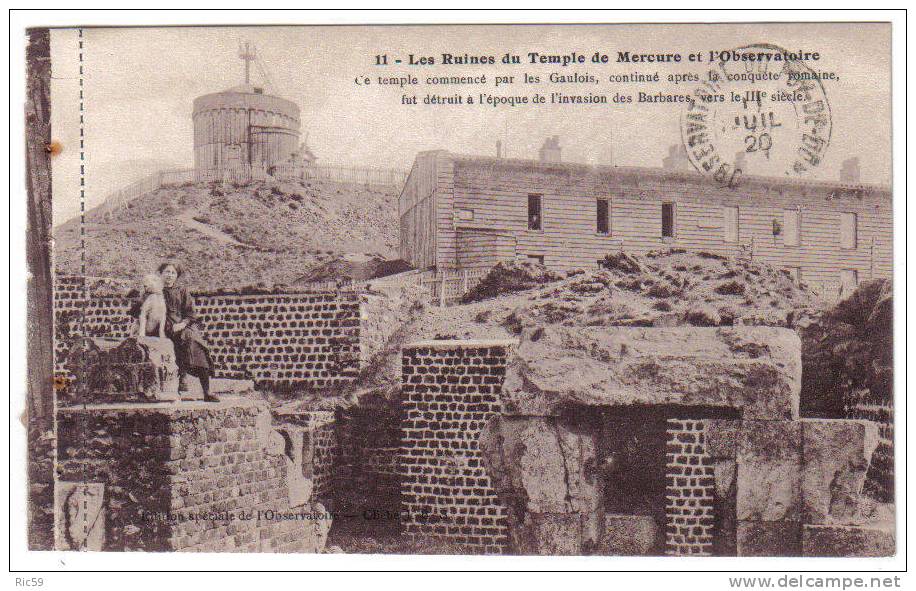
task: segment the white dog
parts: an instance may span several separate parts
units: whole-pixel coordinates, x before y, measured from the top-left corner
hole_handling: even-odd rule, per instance
[[[138,327],[138,336],[157,336],[161,338],[165,337],[165,329],[167,309],[163,293],[163,284],[161,278],[155,274],[149,274],[143,277],[144,299],[141,306]]]

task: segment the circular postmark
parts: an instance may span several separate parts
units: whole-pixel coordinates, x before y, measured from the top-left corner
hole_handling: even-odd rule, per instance
[[[805,62],[805,55],[768,44],[754,44],[727,51],[713,52],[715,60],[681,115],[681,136],[689,160],[698,171],[711,177],[718,183],[731,186],[738,184],[742,175],[750,173],[765,176],[804,176],[819,166],[830,143],[832,128],[830,106],[819,76]]]

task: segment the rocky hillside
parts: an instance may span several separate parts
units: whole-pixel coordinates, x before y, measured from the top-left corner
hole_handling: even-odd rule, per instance
[[[199,183],[161,189],[137,199],[107,220],[96,208],[86,214],[86,274],[96,276],[136,278],[154,268],[164,258],[175,257],[184,262],[190,271],[190,285],[196,289],[229,288],[256,285],[289,285],[306,276],[311,281],[330,279],[326,275],[342,268],[358,267],[361,274],[371,276],[373,267],[395,257],[397,242],[397,188],[382,189],[352,184],[313,181],[287,183],[258,181],[242,185]],[[54,264],[59,274],[79,273],[81,260],[79,219],[73,219],[55,228]]]
[[[459,305],[443,307],[433,305],[415,306],[403,315],[404,324],[364,377],[349,396],[385,399],[396,398],[400,375],[400,348],[404,343],[430,339],[493,339],[518,337],[522,332],[553,325],[571,327],[650,326],[711,326],[750,325],[800,328],[809,325],[819,313],[822,303],[806,287],[795,284],[787,273],[761,263],[729,259],[715,255],[673,250],[638,256],[621,253],[607,257],[600,268],[562,273],[553,272],[536,263],[524,262],[499,263]]]
[[[553,324],[576,327],[615,326],[727,326],[740,324],[791,327],[805,325],[821,304],[806,287],[796,285],[787,273],[758,262],[728,259],[717,255],[672,250],[637,256],[621,253],[605,257],[600,268],[557,274],[531,263],[498,264],[465,299],[463,306],[430,311],[442,321],[427,322],[428,332],[434,330],[459,338],[479,338],[513,336],[525,329]]]

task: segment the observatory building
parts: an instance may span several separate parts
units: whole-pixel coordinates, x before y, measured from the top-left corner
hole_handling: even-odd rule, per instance
[[[273,166],[290,163],[299,159],[300,141],[300,109],[294,102],[265,93],[264,88],[251,84],[250,73],[251,62],[257,59],[254,50],[246,42],[239,54],[245,65],[244,83],[224,91],[201,96],[195,99],[193,105],[194,147],[195,168],[199,171],[204,170],[241,168],[249,165],[269,170]]]

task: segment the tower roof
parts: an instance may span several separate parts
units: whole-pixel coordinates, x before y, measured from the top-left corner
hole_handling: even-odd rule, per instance
[[[246,93],[257,93],[259,94],[264,90],[249,83],[244,83],[232,87],[223,92]]]

